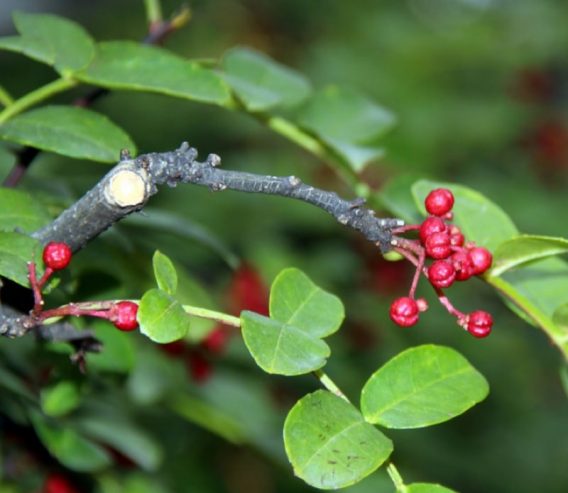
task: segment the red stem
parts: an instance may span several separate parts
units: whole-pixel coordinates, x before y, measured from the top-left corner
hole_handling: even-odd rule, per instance
[[[416,231],[420,229],[420,225],[406,225],[394,229],[392,230],[392,234],[400,234],[405,233],[411,231]]]

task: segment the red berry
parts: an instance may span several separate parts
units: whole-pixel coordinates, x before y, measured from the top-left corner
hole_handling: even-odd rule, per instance
[[[484,311],[475,311],[468,315],[467,330],[473,337],[481,338],[485,337],[489,335],[492,329],[493,321],[492,316],[488,313]]]
[[[459,227],[452,225],[449,230],[450,238],[450,242],[452,246],[463,246],[465,241],[464,235],[462,233]]]
[[[442,288],[446,288],[451,286],[455,280],[456,276],[456,272],[454,267],[451,263],[444,260],[439,260],[432,263],[428,269],[428,277],[430,281],[435,287]]]
[[[477,275],[482,274],[488,270],[491,266],[492,262],[492,254],[486,249],[482,247],[475,247],[469,250],[469,256],[472,262],[474,269],[474,274]]]
[[[179,357],[185,354],[186,348],[186,343],[182,340],[177,340],[170,343],[162,344],[158,345],[159,349],[160,349],[165,353],[173,358]]]
[[[136,303],[129,301],[123,301],[115,304],[115,312],[113,320],[112,320],[116,328],[123,331],[132,331],[138,327],[137,315],[138,307]]]
[[[456,280],[460,281],[464,281],[468,279],[474,275],[474,268],[473,263],[470,256],[468,252],[464,250],[455,253],[450,257],[450,261],[452,264],[456,272]]]
[[[233,278],[229,287],[229,300],[231,311],[237,314],[244,310],[252,311],[268,316],[269,292],[256,268],[243,263],[234,274]]]
[[[62,270],[68,266],[72,257],[72,252],[70,248],[66,243],[60,242],[50,242],[44,247],[43,254],[43,261],[45,266],[55,271]]]
[[[445,232],[447,229],[445,222],[441,219],[437,217],[427,217],[422,223],[420,227],[419,234],[422,244],[425,244],[427,238],[435,233]]]
[[[213,372],[213,365],[200,353],[196,351],[190,353],[186,361],[187,368],[193,381],[200,384],[204,383],[212,376]]]
[[[402,327],[409,327],[417,323],[419,316],[419,307],[414,299],[407,297],[402,297],[394,300],[390,308],[390,319],[396,324]]]
[[[454,204],[454,196],[450,190],[441,188],[433,190],[429,193],[425,200],[425,206],[428,213],[437,216],[443,216],[449,212],[450,212]]]
[[[435,233],[428,236],[425,242],[425,246],[426,254],[430,257],[436,259],[444,259],[450,256],[452,252],[451,247],[450,238],[449,234],[445,232]]]
[[[213,353],[221,353],[224,349],[229,339],[229,333],[222,325],[213,329],[203,340],[201,344],[204,348]]]
[[[60,474],[56,473],[51,473],[45,481],[43,489],[43,493],[77,493],[77,491],[73,485],[69,481],[66,477]]]

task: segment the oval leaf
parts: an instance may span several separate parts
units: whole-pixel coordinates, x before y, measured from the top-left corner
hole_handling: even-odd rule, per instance
[[[419,180],[411,188],[418,207],[425,215],[424,199],[430,191],[437,188],[449,188],[455,196],[454,215],[454,221],[460,228],[468,241],[472,241],[491,250],[495,249],[500,244],[518,234],[518,230],[509,217],[502,209],[478,192],[470,188],[454,184],[424,180]]]
[[[286,452],[296,475],[312,486],[322,489],[333,489],[345,487],[354,484],[373,472],[387,459],[393,450],[392,442],[374,427],[364,421],[360,413],[353,405],[327,391],[319,390],[304,397],[296,403],[287,416],[284,426],[284,440]]]
[[[178,278],[176,270],[171,260],[159,251],[156,251],[153,256],[153,268],[155,277],[159,288],[172,296],[176,294]]]
[[[102,162],[117,162],[121,149],[128,149],[132,154],[136,154],[136,147],[128,135],[105,116],[87,109],[68,106],[47,106],[18,115],[0,126],[0,138],[74,158],[85,159]]]
[[[333,86],[320,91],[311,98],[299,114],[299,123],[314,132],[317,136],[346,160],[355,171],[360,171],[371,161],[383,155],[383,150],[375,142],[394,125],[395,119],[393,114],[358,92]]]
[[[155,342],[160,343],[168,343],[183,338],[189,330],[190,320],[180,303],[164,291],[157,289],[152,289],[145,293],[140,302],[138,313],[138,320],[141,332]]]
[[[345,316],[343,304],[338,297],[321,289],[312,282],[307,275],[298,269],[290,268],[282,270],[272,284],[270,295],[270,314],[272,318],[282,323],[300,328],[305,333],[318,337],[326,337],[338,330]]]
[[[58,426],[49,424],[38,414],[33,413],[31,417],[34,428],[41,441],[52,455],[65,466],[72,470],[80,472],[91,472],[100,470],[110,465],[111,460],[107,452],[100,446],[81,435],[71,428]]]
[[[159,445],[140,427],[123,417],[110,412],[99,416],[91,414],[81,417],[81,421],[77,425],[83,433],[98,442],[110,445],[115,449],[130,459],[143,469],[151,471],[155,470],[161,463],[163,454]]]
[[[7,188],[0,188],[0,230],[7,231],[14,231],[16,228],[21,231],[28,232],[33,232],[48,224],[51,219],[44,205],[35,200],[35,198],[26,192]]]
[[[211,70],[206,69],[195,63],[180,57],[158,47],[138,44],[134,42],[118,41],[100,43],[94,60],[85,70],[77,75],[80,80],[97,85],[113,89],[122,89],[154,92],[171,96],[223,105],[228,105],[231,100],[229,89],[221,77]]]
[[[36,253],[40,250],[38,241],[28,236],[22,234],[11,232],[0,232],[0,275],[12,280],[17,283],[23,286],[28,286],[28,261],[37,260]]]
[[[324,366],[330,354],[330,350],[327,344],[320,339],[295,326],[291,325],[248,311],[242,311],[241,316],[241,324],[244,341],[255,362],[267,373],[291,376],[308,373]]]
[[[438,484],[426,483],[413,483],[406,486],[405,493],[456,493],[455,491],[445,487]]]
[[[73,382],[67,381],[62,381],[52,387],[42,389],[41,396],[41,406],[44,413],[50,416],[58,417],[67,414],[76,408],[81,404],[79,390]]]
[[[493,263],[493,267],[490,272],[490,276],[498,276],[514,267],[536,260],[568,252],[568,240],[561,238],[544,236],[528,235],[521,235],[505,242],[499,245],[494,254]]]
[[[443,422],[461,414],[487,396],[489,388],[485,379],[464,357],[454,350],[446,347],[431,345],[424,345],[401,352],[373,374],[362,389],[361,408],[366,420],[389,428],[419,428]]]
[[[248,110],[253,111],[260,111],[279,106],[293,105],[305,99],[311,91],[310,85],[306,78],[300,74],[274,61],[265,55],[249,48],[235,48],[226,53],[223,59],[223,68],[225,72],[225,79],[231,86]]]
[[[14,15],[14,22],[21,36],[0,38],[0,48],[21,53],[33,59],[55,67],[58,72],[74,71],[86,67],[94,56],[95,50],[94,42],[87,32],[79,25],[67,19],[49,14],[31,14],[17,11]]]

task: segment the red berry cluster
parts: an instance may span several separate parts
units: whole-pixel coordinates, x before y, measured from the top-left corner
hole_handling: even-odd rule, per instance
[[[420,274],[424,274],[435,289],[440,301],[452,315],[456,316],[459,325],[476,337],[486,337],[491,331],[493,322],[490,314],[483,311],[475,311],[470,314],[465,314],[454,308],[442,290],[451,286],[457,281],[465,281],[474,276],[484,274],[492,265],[492,254],[486,249],[466,240],[460,229],[450,222],[453,217],[454,196],[450,190],[441,188],[430,191],[425,200],[425,206],[429,216],[419,225],[402,226],[392,232],[398,234],[418,230],[418,240],[394,237],[393,242],[394,250],[402,254],[416,266],[416,273],[408,296],[396,299],[391,305],[390,316],[394,323],[402,327],[410,327],[418,322],[420,312],[428,309],[423,299],[416,300],[414,295]],[[432,259],[430,265],[426,267],[426,259]]]

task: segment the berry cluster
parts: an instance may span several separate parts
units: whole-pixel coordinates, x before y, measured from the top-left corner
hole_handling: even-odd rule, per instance
[[[55,272],[65,269],[70,263],[72,259],[72,250],[65,242],[50,242],[44,246],[42,257],[45,267],[43,275],[38,279],[36,273],[36,266],[34,262],[28,263],[29,277],[34,296],[34,307],[31,312],[31,316],[39,323],[51,317],[58,317],[71,315],[76,316],[92,316],[106,319],[112,322],[117,329],[124,331],[132,331],[138,327],[137,317],[138,305],[132,301],[85,303],[74,303],[48,310],[43,310],[44,301],[43,300],[42,291],[47,282]]]
[[[466,240],[460,229],[450,222],[453,217],[454,196],[450,190],[441,188],[431,191],[425,199],[425,206],[429,215],[421,224],[404,226],[393,230],[394,235],[414,231],[418,231],[418,239],[414,240],[405,238],[393,237],[393,248],[416,266],[416,272],[408,296],[396,299],[391,305],[390,316],[394,323],[402,327],[410,327],[418,322],[420,312],[424,311],[428,308],[424,300],[415,298],[415,293],[420,274],[424,275],[434,288],[442,305],[457,319],[458,323],[472,335],[479,338],[488,336],[491,331],[493,320],[489,313],[482,311],[475,311],[469,314],[462,313],[453,306],[442,290],[451,286],[457,281],[464,281],[486,272],[492,264],[492,254],[486,249]],[[432,259],[430,265],[426,267],[426,259]]]

